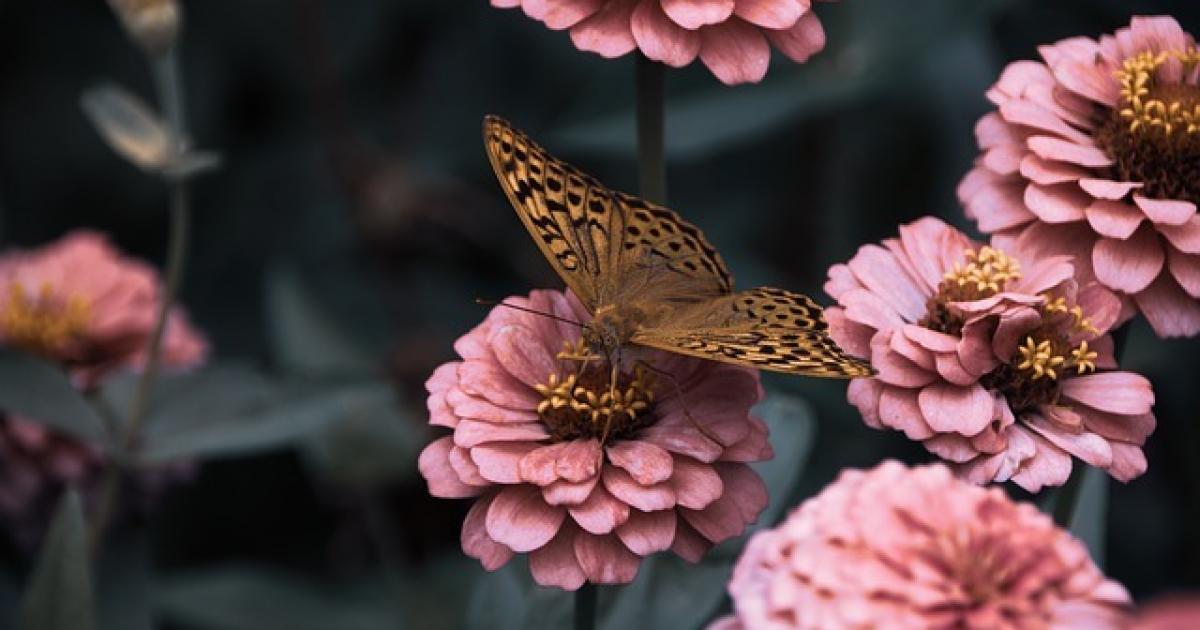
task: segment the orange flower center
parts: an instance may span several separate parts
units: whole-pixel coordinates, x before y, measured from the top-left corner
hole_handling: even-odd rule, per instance
[[[644,366],[638,365],[629,373],[615,370],[603,359],[589,353],[582,339],[575,344],[567,343],[558,356],[565,366],[561,373],[550,373],[546,382],[535,387],[543,397],[537,408],[540,420],[546,425],[555,441],[594,437],[605,443],[610,440],[627,437],[653,423],[654,394],[652,390],[653,379]]]
[[[917,323],[922,326],[948,334],[959,335],[964,323],[962,315],[949,306],[955,302],[967,302],[988,298],[1004,290],[1007,282],[1021,278],[1019,262],[1002,251],[984,245],[980,250],[970,249],[965,250],[966,263],[955,264],[953,269],[946,272],[936,294],[927,302],[927,315]]]
[[[1126,60],[1115,75],[1121,86],[1120,104],[1097,129],[1097,143],[1115,162],[1110,176],[1116,179],[1144,183],[1143,194],[1153,198],[1187,200],[1200,204],[1200,86],[1180,83],[1164,83],[1157,78],[1160,67],[1169,62],[1181,64],[1186,77],[1200,65],[1200,51],[1190,50],[1155,53],[1145,52]]]
[[[36,354],[55,355],[85,332],[90,316],[90,306],[86,299],[74,295],[65,297],[56,293],[49,283],[44,283],[36,293],[27,291],[19,281],[11,284],[7,302],[0,311],[0,328],[10,344]]]

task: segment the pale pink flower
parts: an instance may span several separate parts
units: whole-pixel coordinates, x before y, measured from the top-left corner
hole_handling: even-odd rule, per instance
[[[615,409],[610,396],[610,366],[602,359],[584,361],[567,358],[581,354],[579,326],[498,305],[477,328],[454,344],[461,360],[441,365],[427,382],[430,423],[453,429],[453,434],[434,441],[420,454],[419,467],[434,497],[475,499],[462,527],[462,549],[489,570],[496,570],[517,553],[527,553],[535,582],[574,591],[584,583],[627,583],[634,579],[643,556],[667,549],[696,562],[711,545],[742,533],[768,503],[764,484],[745,463],[770,458],[766,425],[749,411],[762,395],[756,371],[654,351],[643,351],[618,367],[616,391],[625,412]],[[589,315],[573,296],[555,291],[535,291],[527,298],[508,298],[507,303],[579,322],[588,321]],[[652,365],[653,371],[638,366],[638,359]]]
[[[958,196],[981,231],[996,234],[995,243],[1007,247],[1019,240],[1021,249],[1044,256],[1068,253],[1077,259],[1081,276],[1093,277],[1126,298],[1126,317],[1140,309],[1160,337],[1191,336],[1200,332],[1200,181],[1200,62],[1193,38],[1171,17],[1133,17],[1130,26],[1096,40],[1076,36],[1039,49],[1043,62],[1021,61],[1010,64],[986,95],[998,110],[984,115],[975,128],[982,155],[958,187]]]
[[[119,368],[137,368],[145,363],[148,341],[153,331],[160,300],[160,282],[154,269],[139,261],[125,258],[99,233],[80,230],[37,250],[8,252],[0,256],[0,345],[17,347],[65,366],[84,389],[94,385],[108,373]],[[188,322],[183,310],[176,308],[170,316],[163,347],[163,365],[187,368],[202,363],[206,356],[207,344]]]
[[[11,346],[38,355],[67,369],[77,387],[87,391],[100,385],[105,377],[121,368],[142,368],[159,307],[160,281],[151,266],[122,257],[102,234],[79,230],[41,249],[0,254],[0,346]],[[103,448],[51,430],[34,420],[0,411],[0,518],[16,541],[28,546],[37,540],[64,485],[77,486],[88,496],[98,481],[106,460]],[[188,322],[182,310],[177,308],[170,317],[163,348],[163,366],[178,369],[195,367],[206,359],[207,342]],[[190,474],[193,465],[185,463],[140,475],[127,494],[127,503],[149,500],[166,481]]]
[[[571,38],[577,48],[612,59],[639,49],[648,58],[675,67],[684,67],[698,58],[726,85],[761,81],[767,72],[772,45],[793,61],[802,63],[825,47],[825,33],[808,0],[490,0],[493,6],[503,8],[521,7],[527,15],[555,30],[569,29]]]
[[[941,464],[910,468],[890,460],[868,471],[845,470],[833,484],[799,506],[778,528],[755,533],[736,565],[729,586],[736,616],[717,621],[709,630],[811,629],[818,630],[885,628],[897,630],[939,628],[1010,630],[1123,628],[1130,597],[1122,585],[1105,578],[1090,558],[1085,546],[1030,504],[1013,502],[998,488],[980,488],[959,481]]]
[[[1193,630],[1200,627],[1200,594],[1192,593],[1166,596],[1157,598],[1145,606],[1139,607],[1132,626],[1132,630]]]
[[[825,311],[833,339],[851,354],[869,358],[879,374],[871,379],[857,379],[848,386],[848,398],[871,427],[898,429],[953,465],[956,471],[975,483],[1013,481],[1031,492],[1064,482],[1070,474],[1072,455],[1124,482],[1142,474],[1147,465],[1141,446],[1155,427],[1151,384],[1139,374],[1117,371],[1109,329],[1120,313],[1120,300],[1097,282],[1079,286],[1069,257],[1038,258],[978,245],[940,220],[927,217],[900,228],[900,237],[862,247],[849,263],[832,266],[825,289],[839,304]]]

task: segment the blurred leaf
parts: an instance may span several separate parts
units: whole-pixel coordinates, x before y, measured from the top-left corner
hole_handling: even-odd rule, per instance
[[[399,404],[392,397],[379,397],[377,406],[362,411],[340,421],[328,424],[310,436],[304,452],[309,462],[324,475],[338,482],[358,487],[373,487],[413,477],[418,472],[415,463],[420,451],[428,440],[424,426],[402,412]]]
[[[29,419],[90,442],[101,442],[105,434],[103,421],[70,381],[68,375],[61,369],[41,360],[4,347],[0,352],[0,409],[25,416]]]
[[[157,609],[166,617],[182,625],[207,630],[400,630],[405,626],[388,594],[381,590],[377,582],[367,581],[328,583],[293,575],[270,569],[247,567],[226,567],[178,575],[165,579],[155,598]]]
[[[67,489],[63,494],[38,557],[21,605],[21,627],[25,630],[95,630],[96,622],[84,522],[80,497],[74,489]]]
[[[754,410],[768,425],[771,443],[774,449],[774,457],[769,461],[752,464],[752,468],[762,477],[767,487],[770,499],[769,505],[760,516],[757,524],[758,528],[774,526],[793,505],[795,491],[804,473],[808,459],[815,441],[817,425],[814,412],[810,404],[802,398],[773,392]]]
[[[361,380],[356,382],[302,379],[283,381],[273,380],[245,365],[216,365],[191,374],[165,376],[156,383],[136,456],[140,462],[151,465],[179,459],[242,455],[290,446],[327,424],[377,412],[394,402],[394,393],[388,384]],[[104,397],[119,409],[127,408],[134,387],[132,374],[112,379],[103,391]]]
[[[519,557],[498,570],[480,578],[473,593],[467,609],[467,628],[483,630],[548,630],[570,627],[573,612],[574,598],[572,593],[553,588],[540,587],[533,583],[525,557]]]
[[[604,615],[601,627],[605,630],[620,630],[628,628],[698,628],[703,626],[719,608],[732,568],[732,563],[718,558],[707,558],[696,564],[691,564],[674,555],[659,554],[644,562],[635,581],[631,584],[616,590],[616,600]]]
[[[151,562],[145,529],[129,528],[110,533],[106,541],[96,580],[97,597],[101,630],[154,630],[152,618],[152,587]]]
[[[164,166],[163,174],[174,179],[189,179],[210,172],[219,168],[222,161],[221,156],[215,152],[197,151],[188,151],[178,157],[171,163]]]
[[[173,144],[170,133],[161,119],[143,100],[114,84],[104,84],[85,91],[81,100],[82,109],[96,129],[114,151],[143,170],[156,171],[164,169],[170,163]]]
[[[1105,542],[1108,500],[1108,476],[1103,472],[1089,466],[1084,469],[1082,485],[1070,528],[1071,532],[1085,543],[1093,560],[1103,569],[1105,558]],[[1083,465],[1077,461],[1076,465]]]
[[[343,371],[348,372],[363,372],[371,369],[376,363],[367,351],[359,346],[322,306],[300,274],[291,266],[275,265],[265,274],[267,319],[273,323],[269,330],[274,357],[290,370],[307,373]]]

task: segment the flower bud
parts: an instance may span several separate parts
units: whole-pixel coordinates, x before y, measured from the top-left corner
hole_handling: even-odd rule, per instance
[[[177,0],[109,0],[109,4],[118,15],[123,26],[133,40],[146,50],[150,56],[157,57],[166,53],[175,43],[180,27],[182,14]]]

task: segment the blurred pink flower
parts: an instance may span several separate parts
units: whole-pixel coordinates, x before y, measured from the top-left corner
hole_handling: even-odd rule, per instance
[[[869,471],[848,470],[817,496],[804,502],[778,528],[754,534],[736,565],[729,586],[736,615],[716,622],[709,630],[885,628],[898,630],[936,628],[1023,630],[1043,628],[1123,628],[1130,597],[1121,585],[1105,578],[1091,560],[1085,547],[1032,505],[1014,502],[997,488],[982,489],[957,480],[940,464],[911,468],[890,460]]]
[[[76,385],[85,391],[98,386],[111,373],[122,368],[139,369],[145,362],[148,341],[152,333],[161,296],[157,273],[145,264],[122,257],[102,234],[79,230],[41,249],[0,254],[0,346],[13,346],[68,368]],[[87,495],[98,480],[106,459],[102,448],[56,432],[31,419],[0,412],[0,517],[16,541],[30,547],[40,536],[63,485],[77,486]],[[208,343],[188,322],[182,310],[177,308],[170,317],[163,348],[164,366],[189,369],[205,361]],[[151,500],[166,481],[189,475],[193,464],[184,463],[141,475],[126,496],[126,504]]]
[[[1021,249],[1041,256],[1068,254],[1079,260],[1081,276],[1093,277],[1126,298],[1126,317],[1140,309],[1160,337],[1188,336],[1200,333],[1200,278],[1200,170],[1200,57],[1193,40],[1172,17],[1133,17],[1130,26],[1096,40],[1077,36],[1038,49],[1044,62],[1022,61],[1010,64],[986,95],[998,108],[978,121],[975,134],[983,153],[959,186],[958,196],[981,231],[997,234],[993,243],[1007,248],[1019,240]]]
[[[1132,626],[1132,630],[1193,630],[1200,627],[1200,594],[1192,594],[1184,595],[1173,595],[1157,598],[1145,606],[1139,607]]]
[[[451,428],[454,434],[434,441],[420,454],[419,467],[434,497],[476,499],[462,527],[463,551],[494,571],[517,553],[526,553],[536,583],[573,590],[585,583],[627,583],[634,579],[643,556],[668,549],[695,562],[714,544],[742,533],[767,504],[766,487],[746,463],[772,457],[765,424],[749,412],[762,395],[756,371],[654,351],[636,350],[654,372],[630,363],[618,366],[615,405],[610,394],[610,366],[604,361],[570,359],[581,354],[580,327],[498,305],[483,323],[457,341],[454,347],[462,359],[439,366],[427,383],[430,424]],[[590,317],[574,297],[557,291],[535,291],[528,297],[509,298],[507,303],[580,322]]]
[[[148,342],[154,328],[160,297],[160,282],[156,272],[146,264],[122,257],[101,233],[80,230],[37,250],[8,252],[0,256],[0,345],[17,347],[66,366],[81,386],[89,389],[111,371],[122,368],[138,368],[145,362]],[[170,316],[163,347],[163,362],[165,366],[190,367],[203,363],[208,348],[204,338],[190,326],[182,309],[175,309]]]
[[[870,427],[898,429],[953,465],[959,473],[975,483],[1011,480],[1031,492],[1065,482],[1072,468],[1071,454],[1125,482],[1142,474],[1147,465],[1141,446],[1156,425],[1151,409],[1154,399],[1150,383],[1139,374],[1117,371],[1109,329],[1120,313],[1120,301],[1095,281],[1080,287],[1068,256],[1036,258],[979,245],[938,219],[927,217],[900,228],[900,238],[862,247],[849,263],[832,266],[825,289],[839,304],[825,311],[832,337],[850,353],[870,358],[879,375],[850,382],[847,395]]]
[[[773,45],[793,61],[802,63],[825,47],[825,33],[808,0],[490,0],[493,6],[503,8],[521,7],[528,16],[555,30],[568,29],[577,48],[610,58],[619,57],[637,49],[648,58],[675,67],[685,67],[698,57],[720,81],[729,85],[760,81],[766,74]]]

